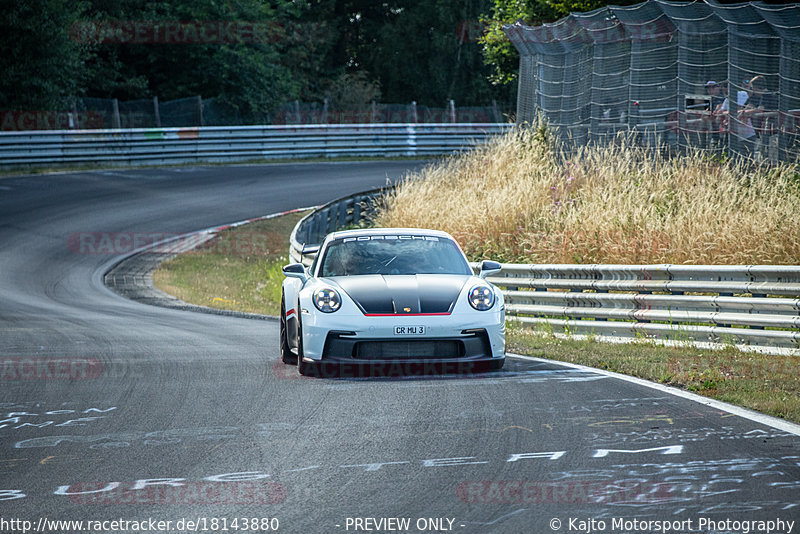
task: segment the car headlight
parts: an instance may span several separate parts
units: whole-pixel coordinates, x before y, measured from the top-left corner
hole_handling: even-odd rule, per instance
[[[468,292],[468,299],[471,306],[478,311],[485,311],[491,309],[495,302],[495,295],[493,290],[487,285],[476,285]]]
[[[315,291],[313,295],[313,301],[316,308],[320,311],[326,313],[332,313],[338,310],[341,306],[341,298],[337,291],[331,288],[322,288]]]

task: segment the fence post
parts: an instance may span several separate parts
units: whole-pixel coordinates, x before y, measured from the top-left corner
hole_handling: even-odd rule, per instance
[[[451,99],[449,102],[449,108],[450,122],[452,123],[456,123],[456,114],[454,100]]]
[[[325,98],[323,102],[323,109],[322,113],[321,122],[323,124],[327,124],[328,122],[328,110],[329,102],[327,98]]]
[[[199,126],[204,126],[203,107],[202,98],[199,94],[197,97],[198,123]]]
[[[420,121],[418,121],[417,108],[417,102],[412,100],[411,105],[412,117],[412,121],[410,122],[416,123]]]
[[[158,97],[154,95],[153,100],[154,111],[155,121],[155,126],[158,128],[162,127],[161,126],[161,122],[159,104]]]
[[[121,129],[121,124],[119,108],[118,100],[115,97],[112,102],[112,129]]]

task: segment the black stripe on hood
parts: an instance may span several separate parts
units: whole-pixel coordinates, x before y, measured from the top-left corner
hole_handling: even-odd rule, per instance
[[[366,314],[396,314],[401,316],[407,314],[450,313],[468,277],[463,275],[420,274],[414,275],[376,275],[349,276],[332,278]]]

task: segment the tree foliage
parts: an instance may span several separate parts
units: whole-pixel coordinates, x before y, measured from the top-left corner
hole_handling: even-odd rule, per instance
[[[63,98],[80,92],[86,73],[85,62],[88,57],[88,48],[70,39],[69,30],[84,10],[86,4],[63,0],[1,0],[0,4],[3,14],[0,28],[3,44],[0,59],[0,103],[5,109],[50,110],[62,108],[67,104]]]
[[[504,33],[502,27],[520,20],[529,25],[534,26],[549,22],[553,22],[574,12],[585,12],[609,5],[629,5],[639,3],[643,0],[494,0],[490,15],[483,17],[482,22],[486,29],[481,42],[486,63],[493,69],[490,75],[491,82],[501,85],[508,84],[517,79],[519,57],[516,50]]]
[[[380,98],[384,102],[409,103],[442,107],[452,98],[459,105],[485,105],[493,101],[512,102],[514,88],[491,85],[487,78],[491,71],[482,57],[480,18],[492,8],[491,0],[308,0],[81,0],[0,0],[5,15],[0,36],[4,51],[0,81],[0,109],[68,109],[70,97],[116,98],[125,100],[158,98],[164,100],[194,96],[212,97],[244,114],[263,114],[290,100],[336,100],[355,107],[357,100]],[[185,39],[175,43],[162,35],[147,39],[146,33],[155,27],[179,23],[252,23],[267,29],[267,38],[212,41]]]
[[[87,93],[91,96],[127,99],[157,96],[165,100],[196,95],[215,97],[243,113],[265,113],[297,93],[297,86],[292,82],[290,70],[280,62],[279,48],[271,41],[278,38],[271,34],[266,38],[258,38],[242,32],[231,32],[233,39],[218,37],[204,39],[202,34],[192,34],[188,31],[171,41],[166,33],[153,33],[153,38],[135,39],[112,39],[111,43],[98,42],[94,48]],[[185,22],[187,31],[207,23],[217,28],[225,24],[246,21],[271,32],[280,30],[274,24],[275,12],[269,5],[257,0],[238,0],[234,2],[180,2],[121,0],[111,1],[91,0],[90,17],[103,22],[118,21],[137,24],[148,30],[162,24]]]

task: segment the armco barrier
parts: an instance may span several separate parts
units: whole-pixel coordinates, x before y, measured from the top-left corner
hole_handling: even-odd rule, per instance
[[[316,209],[299,221],[293,230],[290,237],[290,249],[289,253],[291,261],[302,263],[309,267],[316,254],[308,254],[303,252],[304,246],[320,244],[328,233],[352,226],[357,226],[363,221],[367,220],[374,212],[375,207],[381,196],[390,190],[389,188],[380,188],[337,199]]]
[[[508,315],[526,326],[550,328],[575,334],[620,337],[638,337],[665,340],[738,344],[796,349],[800,347],[800,266],[778,266],[760,265],[746,266],[632,265],[541,265],[503,264],[501,274],[487,278],[503,289]]]
[[[163,164],[202,162],[218,162],[286,158],[362,156],[386,157],[395,156],[428,156],[453,152],[484,142],[487,138],[512,128],[512,124],[385,124],[329,125],[255,126],[102,130],[75,130],[0,132],[0,167],[16,167],[29,165],[100,164],[112,165]]]
[[[528,327],[543,327],[558,332],[619,338],[632,338],[745,345],[765,348],[800,349],[800,266],[738,265],[591,265],[503,264],[501,272],[487,279],[503,289],[508,317]],[[339,199],[315,210],[298,223],[291,235],[290,258],[309,266],[315,255],[303,253],[304,246],[320,244],[327,233],[350,226],[357,226],[368,216],[384,190],[373,190]]]

